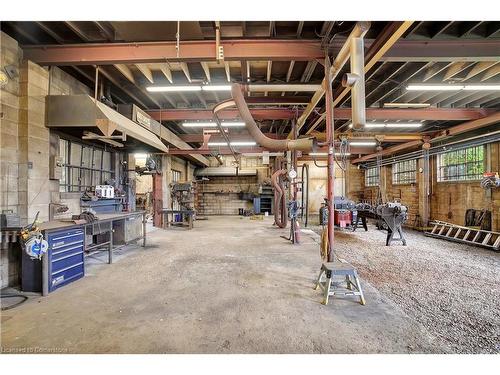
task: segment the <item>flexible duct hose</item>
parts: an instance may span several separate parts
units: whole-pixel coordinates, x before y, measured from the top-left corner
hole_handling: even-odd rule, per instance
[[[271,178],[273,186],[275,190],[274,195],[274,212],[275,222],[278,227],[283,228],[287,227],[287,219],[288,221],[286,198],[283,185],[281,180],[281,176],[287,175],[287,170],[281,169],[273,173]]]
[[[270,138],[263,134],[255,122],[251,114],[242,92],[239,84],[232,84],[231,89],[231,94],[234,101],[249,133],[256,142],[263,147],[271,151],[285,151],[289,150],[312,151],[315,149],[316,143],[315,138],[303,138],[294,140],[286,139],[279,140]]]

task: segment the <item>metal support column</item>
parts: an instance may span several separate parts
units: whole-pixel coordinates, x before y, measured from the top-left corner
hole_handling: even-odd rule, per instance
[[[324,70],[325,68],[325,94],[326,116],[326,136],[328,147],[328,166],[327,197],[328,219],[327,232],[328,230],[328,239],[327,258],[328,262],[333,262],[334,258],[334,252],[333,248],[334,240],[334,181],[335,177],[334,170],[334,130],[333,107],[332,84],[330,64],[330,60],[328,56],[326,56]]]

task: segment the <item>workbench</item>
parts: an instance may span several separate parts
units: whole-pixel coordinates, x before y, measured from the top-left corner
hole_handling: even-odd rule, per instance
[[[42,258],[42,295],[46,295],[57,288],[84,276],[85,261],[84,263],[85,253],[92,251],[101,251],[104,247],[108,254],[108,263],[111,264],[113,259],[113,250],[131,243],[142,239],[142,246],[146,246],[146,211],[136,211],[127,213],[119,213],[97,214],[98,220],[88,223],[78,224],[72,221],[54,220],[41,223],[39,227],[49,245],[49,250]],[[128,219],[142,216],[142,232],[140,236],[129,240],[118,246],[115,246],[114,239],[116,228],[120,228],[121,232],[125,230],[125,225],[119,225]],[[89,236],[106,237],[103,242],[91,243],[87,240]],[[126,237],[124,233],[120,233],[122,239]]]

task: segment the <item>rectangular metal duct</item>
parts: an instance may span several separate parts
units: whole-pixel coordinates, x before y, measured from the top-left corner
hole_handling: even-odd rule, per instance
[[[82,128],[95,127],[99,129],[104,136],[111,136],[114,131],[118,131],[126,135],[155,148],[163,152],[168,152],[168,149],[156,135],[144,127],[137,124],[111,108],[100,102],[96,102],[91,96],[85,95],[52,95],[46,97],[47,122],[46,126],[50,128],[55,127],[78,127]]]

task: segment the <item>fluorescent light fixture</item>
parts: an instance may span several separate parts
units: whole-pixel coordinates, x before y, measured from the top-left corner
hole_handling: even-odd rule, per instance
[[[388,128],[418,128],[422,126],[424,124],[420,123],[388,123],[384,125]]]
[[[353,141],[348,143],[352,146],[375,146],[376,144],[376,142],[374,141]]]
[[[377,128],[381,129],[386,128],[418,128],[422,126],[424,124],[420,123],[366,123],[365,128]],[[348,127],[352,128],[352,124]]]
[[[202,90],[201,86],[197,85],[187,85],[185,86],[174,85],[170,86],[150,86],[145,89],[149,92],[183,92],[196,91],[200,91]]]
[[[311,156],[328,156],[328,153],[326,152],[312,152],[307,155]],[[343,154],[335,152],[335,156],[340,156]],[[344,155],[348,156],[352,155],[350,153],[345,153]]]
[[[464,86],[462,85],[420,85],[416,84],[418,85],[408,85],[407,88],[408,91],[458,91],[462,90]]]
[[[464,86],[463,90],[468,91],[500,91],[500,85],[464,85]]]
[[[245,123],[243,122],[221,122],[221,125],[224,127],[245,127]]]
[[[412,91],[459,91],[463,90],[468,91],[496,91],[500,90],[500,85],[487,85],[489,84],[481,85],[435,85],[417,84],[407,85],[407,90]]]
[[[256,142],[254,141],[237,141],[235,142],[230,142],[231,146],[255,146],[256,144]]]
[[[210,122],[186,122],[182,123],[183,128],[184,127],[216,127],[217,125],[216,123]]]
[[[209,85],[205,86],[202,86],[202,90],[205,91],[229,91],[231,90],[231,86],[229,85]]]
[[[218,126],[215,122],[185,122],[181,124],[184,127],[203,127],[207,128],[208,127],[213,128]],[[242,122],[221,122],[222,127],[244,127],[246,123]]]
[[[225,142],[208,142],[208,146],[227,146],[227,143]]]
[[[431,104],[429,103],[400,103],[394,102],[396,103],[384,103],[384,108],[425,108],[430,107]]]
[[[230,142],[230,145],[233,146],[255,146],[257,142],[253,141],[236,141],[234,142]],[[208,146],[215,146],[213,147],[222,146],[227,146],[227,143],[225,142],[208,142]]]

